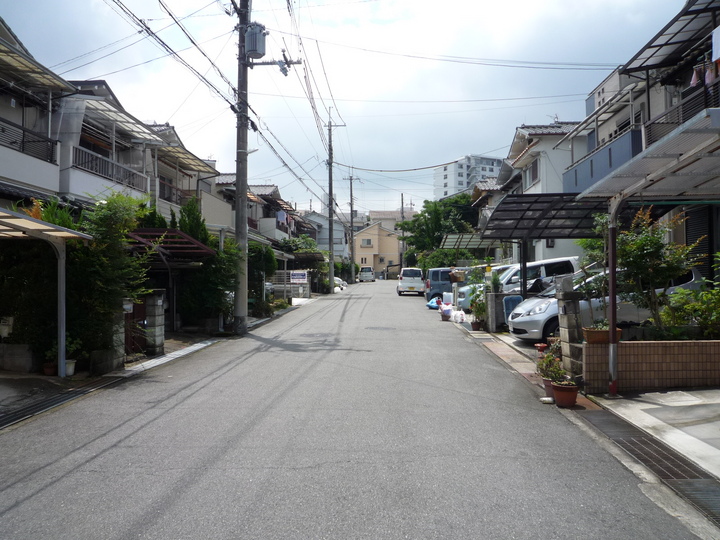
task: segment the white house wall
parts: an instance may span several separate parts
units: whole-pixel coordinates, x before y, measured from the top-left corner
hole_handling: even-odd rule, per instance
[[[59,191],[60,168],[55,164],[49,163],[3,146],[0,146],[0,163],[2,163],[2,177],[6,178],[16,183],[24,184],[40,191],[45,191],[53,194]]]

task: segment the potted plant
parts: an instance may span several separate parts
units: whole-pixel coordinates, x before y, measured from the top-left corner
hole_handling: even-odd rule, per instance
[[[579,388],[573,379],[571,379],[562,369],[563,373],[562,376],[556,380],[553,380],[551,384],[556,406],[565,408],[572,407],[576,404],[577,396]]]
[[[78,339],[72,339],[69,334],[66,334],[66,340],[65,344],[66,356],[65,360],[66,376],[73,376],[75,372],[75,367],[77,359],[82,353],[82,342]],[[58,345],[56,340],[52,346],[45,354],[47,362],[43,364],[43,370],[46,375],[57,375],[57,367]]]
[[[470,306],[471,312],[473,316],[473,321],[471,321],[471,326],[473,331],[480,331],[485,320],[487,311],[487,307],[483,287],[478,285],[474,289],[471,299]]]
[[[565,372],[561,364],[561,340],[554,340],[546,350],[544,354],[537,362],[537,370],[540,376],[542,377],[546,395],[548,397],[555,397],[551,383],[555,380],[560,380],[565,376]]]
[[[586,342],[591,344],[606,343],[610,343],[609,332],[609,323],[607,319],[599,319],[594,321],[592,325],[588,327],[583,327],[583,335]],[[617,338],[619,342],[622,333],[622,329],[616,328]]]

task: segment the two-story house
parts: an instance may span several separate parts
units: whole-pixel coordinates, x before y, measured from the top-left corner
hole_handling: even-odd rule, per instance
[[[354,243],[355,263],[360,266],[372,266],[377,276],[382,275],[388,270],[397,273],[401,260],[401,246],[398,233],[391,229],[384,227],[382,223],[378,221],[356,233],[354,237]]]
[[[310,212],[303,215],[304,219],[315,227],[317,231],[316,241],[319,249],[322,251],[331,251],[335,262],[344,262],[349,261],[350,256],[349,251],[349,233],[346,229],[345,225],[337,218],[333,219],[332,245],[330,241],[329,224],[330,222],[328,216],[317,212]]]
[[[563,191],[562,173],[572,162],[572,152],[566,148],[557,148],[558,143],[577,126],[578,122],[563,122],[557,121],[548,125],[524,125],[517,127],[508,155],[500,169],[497,180],[499,190],[507,193],[526,194],[555,194]],[[573,240],[548,238],[543,241],[535,240],[527,243],[527,260],[538,260],[564,256],[580,255],[582,251]],[[520,246],[516,244],[514,252],[514,260],[520,260]],[[576,145],[581,144],[580,138],[572,143]]]

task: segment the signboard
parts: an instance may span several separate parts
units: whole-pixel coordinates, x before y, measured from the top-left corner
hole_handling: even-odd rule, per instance
[[[307,271],[290,271],[290,284],[302,284],[307,283],[308,280]]]

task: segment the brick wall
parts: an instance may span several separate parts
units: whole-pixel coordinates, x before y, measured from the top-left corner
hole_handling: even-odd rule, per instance
[[[652,391],[673,388],[691,388],[720,386],[720,341],[645,341],[619,342],[618,347],[618,391]],[[608,344],[585,344],[583,346],[583,375],[585,380],[587,393],[594,394],[607,392],[609,379],[608,362]]]

